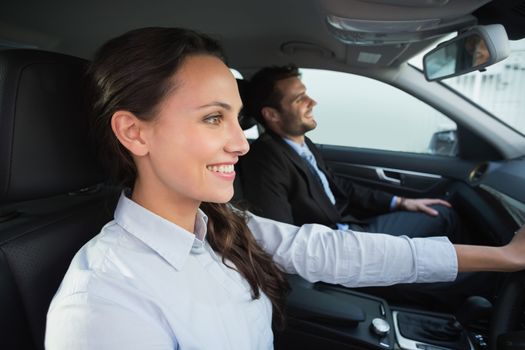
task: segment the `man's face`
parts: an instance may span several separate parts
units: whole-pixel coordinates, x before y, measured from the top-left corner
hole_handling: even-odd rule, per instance
[[[317,124],[313,115],[313,108],[317,103],[306,94],[306,87],[298,77],[292,77],[276,82],[276,88],[283,96],[280,102],[280,108],[278,109],[279,117],[278,125],[284,135],[293,137],[302,136],[307,132],[314,129]]]

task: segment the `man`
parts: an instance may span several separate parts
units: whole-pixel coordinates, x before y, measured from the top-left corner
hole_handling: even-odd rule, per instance
[[[308,96],[297,67],[291,65],[282,67],[268,67],[262,69],[254,75],[251,81],[248,95],[244,102],[247,110],[267,130],[251,145],[251,150],[241,161],[243,193],[254,212],[266,217],[291,224],[318,223],[336,228],[417,237],[444,235],[457,242],[455,216],[448,202],[440,199],[412,199],[399,197],[385,192],[371,189],[334,176],[326,166],[318,150],[304,134],[317,126],[312,109],[317,103]],[[373,217],[360,221],[355,214],[361,212],[374,213]]]

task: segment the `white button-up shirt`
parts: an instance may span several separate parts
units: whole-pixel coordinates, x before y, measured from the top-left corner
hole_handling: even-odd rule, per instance
[[[200,210],[197,215],[194,234],[158,216],[122,195],[117,207],[114,220],[105,225],[100,234],[87,243],[75,256],[51,305],[47,316],[46,349],[127,349],[273,349],[273,337],[271,328],[272,310],[270,300],[263,294],[259,300],[252,300],[250,286],[236,271],[226,266],[205,241],[207,217]],[[248,225],[262,246],[286,272],[299,274],[310,281],[322,281],[350,286],[385,285],[400,282],[424,282],[453,280],[457,272],[457,261],[454,248],[446,238],[420,239],[334,230],[320,225],[305,225],[300,228],[266,219],[249,214]]]

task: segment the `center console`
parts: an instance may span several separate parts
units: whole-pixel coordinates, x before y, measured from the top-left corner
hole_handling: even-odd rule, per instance
[[[292,290],[288,298],[287,309],[287,322],[286,329],[280,332],[276,330],[275,349],[392,349],[415,350],[473,350],[482,348],[479,341],[474,346],[468,334],[454,316],[405,308],[391,308],[385,300],[335,285],[309,283],[297,276],[290,276],[289,281]]]

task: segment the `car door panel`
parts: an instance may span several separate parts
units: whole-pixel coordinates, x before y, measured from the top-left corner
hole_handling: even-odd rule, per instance
[[[430,195],[439,195],[453,181],[466,181],[470,173],[477,163],[473,161],[467,161],[452,157],[398,152],[327,145],[319,145],[323,157],[336,176],[347,178],[372,187],[397,194],[418,197]]]
[[[502,173],[509,166],[522,166],[523,161],[507,162],[479,162],[450,157],[355,148],[336,146],[320,145],[321,152],[325,160],[336,176],[347,178],[362,184],[398,195],[409,197],[440,197],[453,201],[453,206],[469,228],[467,240],[485,244],[506,244],[512,237],[511,233],[517,229],[517,223],[508,205],[500,197],[487,191],[487,186],[507,194],[519,202],[523,179],[516,177],[503,179]],[[381,171],[388,179],[382,178]],[[514,188],[511,194],[509,188]]]

